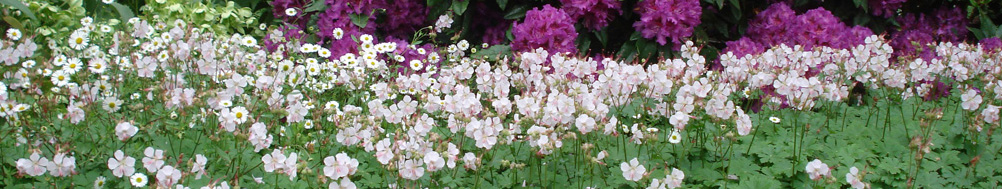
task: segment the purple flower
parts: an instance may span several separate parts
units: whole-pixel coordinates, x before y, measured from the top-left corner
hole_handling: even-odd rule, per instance
[[[573,25],[573,20],[562,10],[554,8],[549,5],[544,5],[542,9],[534,9],[527,12],[523,23],[515,23],[513,28],[512,33],[515,38],[512,42],[512,49],[519,51],[526,51],[541,47],[551,52],[563,52],[576,53],[576,50],[574,41],[578,35]]]
[[[559,0],[562,4],[561,10],[562,8],[573,20],[581,20],[581,23],[586,27],[593,30],[598,30],[608,25],[608,22],[613,18],[611,14],[622,14],[622,10],[620,8],[620,2],[617,0]]]
[[[985,38],[980,40],[980,43],[983,50],[987,52],[999,52],[1002,48],[1002,40],[999,39],[1001,38],[996,37],[993,37],[989,38]]]
[[[667,38],[672,38],[673,43],[678,44],[684,38],[691,36],[695,27],[701,23],[700,17],[702,10],[698,0],[646,0],[638,3],[635,10],[641,16],[640,21],[634,23],[634,28],[640,32],[643,37],[650,39],[655,39],[659,44],[664,45],[667,43]]]
[[[958,42],[966,38],[968,31],[966,28],[967,22],[962,11],[958,8],[941,8],[934,11],[934,16],[930,16],[923,14],[906,14],[896,20],[901,24],[901,28],[892,34],[892,38],[890,44],[894,51],[896,57],[905,57],[918,56],[928,60],[936,56],[928,46],[936,42]]]
[[[851,28],[842,22],[829,11],[819,7],[798,15],[785,3],[780,2],[772,5],[763,11],[750,21],[746,36],[751,40],[767,47],[782,44],[791,46],[800,45],[808,49],[816,47],[829,47],[839,49],[846,49],[863,43],[866,37],[873,35],[872,31],[865,27],[857,26]]]
[[[327,10],[319,14],[317,24],[318,30],[317,36],[323,41],[330,41],[331,45],[329,48],[332,54],[331,59],[335,59],[347,53],[357,51],[359,44],[351,37],[358,37],[364,34],[373,34],[376,27],[374,23],[374,19],[369,19],[365,28],[361,28],[351,22],[350,14],[355,13],[370,14],[372,10],[386,3],[378,0],[326,0],[328,6]],[[344,31],[340,39],[334,38],[333,31],[338,28]]]
[[[895,14],[896,10],[902,7],[902,5],[908,0],[869,0],[868,3],[871,9],[873,15],[879,16],[890,17]]]
[[[761,53],[765,51],[765,47],[751,39],[747,37],[743,37],[738,40],[726,42],[726,47],[721,51],[725,53],[728,52],[732,52],[736,58],[740,58],[746,56],[744,55],[752,54],[752,55]]]
[[[798,16],[793,26],[789,26],[788,31],[788,37],[794,40],[805,48],[809,49],[818,46],[826,46],[836,48],[846,48],[837,45],[836,41],[843,40],[840,35],[848,29],[842,22],[829,11],[819,7],[815,9],[810,10],[803,14]]]
[[[749,22],[749,26],[747,30],[747,36],[760,43],[770,46],[776,44],[781,44],[791,42],[791,41],[787,36],[787,23],[796,19],[796,13],[785,3],[776,3],[771,5],[766,9],[759,13],[754,19]]]
[[[424,25],[424,22],[427,15],[428,8],[422,3],[424,1],[404,0],[397,0],[388,5],[385,12],[386,18],[385,22],[377,26],[380,31],[389,36],[405,39],[409,39],[417,29]]]

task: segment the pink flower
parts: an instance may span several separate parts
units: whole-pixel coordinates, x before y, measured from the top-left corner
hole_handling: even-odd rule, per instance
[[[412,160],[407,160],[400,164],[399,171],[400,176],[406,179],[411,180],[416,180],[423,176],[425,172],[425,168],[423,167],[419,167],[421,166],[421,162],[420,161]]]
[[[17,167],[21,173],[23,172],[30,176],[40,176],[46,173],[47,169],[46,168],[51,162],[46,158],[40,156],[38,152],[33,152],[29,157],[29,159],[19,159],[16,163]]]
[[[148,172],[152,173],[156,173],[165,163],[164,158],[165,160],[164,154],[163,156],[164,151],[155,149],[151,147],[147,147],[144,151],[145,156],[142,160],[144,167]]]
[[[582,133],[582,134],[586,134],[590,132],[595,129],[596,124],[594,119],[590,117],[586,114],[580,114],[576,120],[575,124],[578,129],[578,131]]]
[[[120,122],[115,128],[115,133],[119,140],[124,141],[133,136],[137,133],[138,129],[139,128],[133,125],[129,122]]]
[[[644,175],[646,171],[646,169],[642,164],[641,166],[637,158],[633,158],[633,159],[628,162],[630,163],[624,162],[621,163],[621,169],[623,173],[623,175],[626,180],[635,181],[639,181]]]
[[[358,163],[357,159],[350,158],[346,153],[342,152],[333,156],[329,156],[324,159],[324,175],[332,179],[336,179],[349,176],[354,174],[357,170],[359,161]]]
[[[961,95],[962,100],[962,104],[961,104],[963,109],[971,111],[978,109],[979,106],[982,102],[982,96],[979,94],[973,89],[968,89],[965,93]]]
[[[329,189],[356,189],[357,187],[349,178],[345,178],[341,180],[340,183],[336,182],[331,182],[329,185]]]
[[[735,121],[738,134],[742,136],[747,135],[751,132],[752,128],[752,124],[750,118],[742,109],[739,108],[735,110],[737,113],[737,117]]]
[[[158,172],[156,176],[159,185],[162,186],[171,186],[177,183],[180,180],[182,172],[169,165],[167,165],[162,167]]]
[[[267,172],[273,172],[276,170],[280,170],[284,167],[286,159],[286,156],[283,154],[278,150],[273,150],[273,152],[269,154],[267,154],[262,157],[262,161],[264,164],[264,170]]]
[[[63,177],[68,176],[73,173],[76,165],[75,158],[71,156],[68,156],[64,153],[57,153],[53,158],[50,164],[48,164],[48,169],[50,173],[54,176],[59,177]]]
[[[118,150],[114,153],[114,157],[108,159],[108,167],[113,173],[113,175],[120,178],[124,176],[129,176],[136,172],[134,166],[136,159],[125,155],[123,151]]]
[[[427,166],[427,170],[430,172],[433,172],[438,170],[444,167],[446,162],[445,161],[439,153],[434,151],[429,151],[431,152],[426,153],[424,157],[424,162]]]
[[[817,180],[822,178],[822,176],[830,176],[830,169],[827,164],[823,163],[820,160],[816,159],[807,164],[806,168],[806,172],[808,173],[810,178],[813,180]]]

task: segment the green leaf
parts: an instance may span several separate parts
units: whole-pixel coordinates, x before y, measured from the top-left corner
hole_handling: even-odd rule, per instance
[[[504,18],[508,20],[513,20],[520,19],[524,17],[526,12],[532,7],[528,5],[521,4],[510,9],[505,13]]]
[[[370,17],[370,15],[366,14],[367,15],[352,14],[350,15],[352,23],[361,28],[365,28],[368,23],[368,21]]]
[[[128,20],[134,17],[135,17],[134,14],[130,8],[119,3],[112,3],[111,5],[115,7],[121,17],[122,22],[123,21]]]
[[[454,0],[452,4],[452,9],[457,15],[461,15],[464,13],[467,8],[470,1],[471,0]]]
[[[501,10],[505,10],[507,6],[508,0],[497,0],[497,2]]]
[[[23,14],[27,16],[33,20],[37,20],[37,18],[34,14],[22,1],[18,0],[0,0],[0,4],[8,5],[21,11],[22,13]]]
[[[309,5],[308,6],[304,11],[307,12],[314,12],[321,11],[326,9],[326,6],[325,1],[315,1]]]
[[[4,18],[3,16],[3,20],[7,22],[11,27],[21,29],[23,30],[23,25],[21,22],[14,18],[9,16],[5,16]]]

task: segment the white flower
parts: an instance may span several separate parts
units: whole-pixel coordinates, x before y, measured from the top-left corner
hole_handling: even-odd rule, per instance
[[[827,164],[823,163],[818,159],[815,159],[807,164],[806,168],[805,168],[807,173],[809,174],[810,179],[815,180],[822,178],[822,176],[830,176],[830,170]]]
[[[986,107],[982,112],[983,120],[988,123],[994,124],[998,124],[1000,117],[999,112],[1000,114],[1000,107],[998,106],[990,105],[990,104],[986,106]]]
[[[115,2],[114,0],[103,0],[101,1],[105,4],[111,4]]]
[[[453,20],[450,16],[446,15],[441,15],[437,20],[434,28],[436,32],[440,32],[444,29],[446,28],[450,28],[453,22]]]
[[[684,172],[676,168],[672,168],[671,174],[666,176],[665,180],[663,181],[667,188],[677,188],[681,187],[681,185],[685,176]]]
[[[103,176],[98,176],[95,181],[94,184],[94,188],[96,189],[103,188],[106,183],[106,178]]]
[[[575,119],[575,124],[579,132],[583,133],[581,134],[586,134],[594,130],[596,124],[594,119],[590,117],[586,114],[580,114],[576,120]]]
[[[142,160],[144,167],[148,172],[152,173],[156,173],[165,163],[164,159],[163,150],[158,150],[151,147],[147,147],[144,151],[145,156]]]
[[[136,187],[145,187],[148,181],[146,175],[142,173],[136,173],[130,177],[130,181],[133,186]]]
[[[768,119],[772,122],[777,124],[781,122],[781,119],[777,117],[771,117]]]
[[[231,110],[232,115],[236,118],[236,120],[237,124],[241,124],[247,121],[247,117],[249,116],[248,111],[245,107],[239,106],[232,109]]]
[[[102,107],[105,110],[109,112],[115,112],[120,109],[121,105],[122,105],[123,101],[118,99],[114,97],[109,97],[104,99],[104,103]]]
[[[414,70],[421,70],[419,69],[423,68],[423,63],[421,61],[417,60],[411,60],[409,64],[411,69]]]
[[[464,51],[469,49],[470,45],[468,41],[464,39],[464,40],[459,41],[456,45],[457,46],[459,50]]]
[[[330,183],[329,185],[329,189],[355,189],[357,188],[355,184],[348,178],[344,178],[339,183],[335,181]]]
[[[633,159],[628,162],[630,163],[624,162],[622,162],[620,167],[623,173],[623,175],[626,180],[635,181],[639,181],[644,175],[646,171],[646,169],[642,164],[641,166],[637,158],[633,158]]]
[[[866,188],[866,184],[862,182],[860,177],[858,168],[854,167],[851,167],[849,173],[846,173],[846,181],[850,184],[852,188],[857,189],[862,189]]]
[[[331,56],[331,51],[326,48],[322,48],[317,52],[319,57],[328,58]]]
[[[76,159],[72,156],[67,156],[66,153],[59,153],[52,157],[52,163],[49,163],[48,167],[49,169],[49,174],[53,174],[51,176],[62,177],[68,176],[73,173],[76,166]]]
[[[400,164],[399,173],[401,177],[410,180],[416,180],[420,178],[424,175],[425,171],[425,168],[421,167],[421,163],[420,161],[412,160],[407,160],[403,162],[405,163]]]
[[[133,136],[138,132],[138,127],[134,126],[132,123],[128,122],[121,122],[116,125],[115,129],[115,133],[119,140],[124,141]]]
[[[339,28],[335,28],[332,32],[333,37],[337,40],[343,39],[342,38],[344,33],[343,29]]]
[[[285,13],[286,15],[291,17],[292,16],[296,16],[298,12],[297,11],[296,9],[292,8],[287,8],[285,11]]]
[[[739,109],[736,109],[737,115],[737,119],[735,120],[738,133],[738,134],[742,136],[747,135],[751,132],[752,128],[752,124],[750,118],[751,117],[746,114],[745,114],[743,110]]]
[[[346,153],[342,152],[333,156],[329,156],[324,159],[325,166],[324,169],[324,175],[332,179],[335,179],[345,177],[352,175],[356,172],[358,167],[358,163],[357,159],[350,158]]]
[[[156,176],[158,183],[159,186],[170,186],[175,184],[180,180],[181,174],[182,174],[180,170],[175,169],[174,167],[169,165],[165,165],[157,174]]]
[[[88,68],[91,72],[100,74],[105,72],[107,66],[106,61],[103,60],[105,59],[91,59],[89,62],[89,68]]]
[[[245,36],[242,41],[244,46],[251,47],[255,47],[257,46],[257,42],[256,39],[250,36]]]
[[[963,109],[971,111],[978,109],[978,108],[982,101],[983,100],[981,95],[976,93],[978,92],[973,89],[968,89],[965,93],[961,95],[962,100],[962,104],[961,104]]]
[[[77,50],[82,50],[88,46],[90,40],[86,32],[80,31],[74,31],[70,36],[68,40],[69,46],[74,49]]]
[[[283,154],[278,150],[274,150],[272,153],[264,155],[262,158],[262,160],[264,164],[264,168],[266,172],[274,172],[275,170],[282,169],[286,160],[286,156]]]
[[[88,16],[83,18],[80,21],[81,24],[85,26],[91,26],[89,25],[93,24],[94,19],[92,17]]]
[[[439,153],[434,151],[429,151],[431,152],[426,153],[424,157],[424,161],[427,166],[427,170],[430,172],[433,172],[438,170],[444,167],[446,163],[444,159]]]
[[[12,40],[15,41],[19,40],[23,35],[21,31],[18,29],[15,28],[11,28],[7,30],[7,37]]]
[[[372,44],[374,39],[373,36],[372,36],[368,34],[364,34],[359,37],[360,41],[364,44],[366,44],[366,43],[371,45]]]
[[[82,61],[78,58],[75,57],[73,58],[68,59],[67,63],[63,66],[61,70],[71,75],[76,73],[82,69],[83,65]]]
[[[190,172],[192,173],[196,173],[195,177],[196,179],[200,179],[206,172],[205,167],[207,163],[207,159],[204,155],[200,154],[196,154],[196,156]]]
[[[669,141],[670,143],[675,144],[679,143],[681,140],[681,136],[678,130],[673,130],[671,134],[669,136]]]
[[[46,173],[47,171],[46,167],[52,163],[46,158],[40,156],[38,152],[33,152],[29,157],[29,159],[19,159],[16,163],[18,170],[30,176],[40,176]]]

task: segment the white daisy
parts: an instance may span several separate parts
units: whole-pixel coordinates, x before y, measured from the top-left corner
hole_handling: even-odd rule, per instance
[[[135,173],[134,175],[130,177],[130,181],[133,186],[138,187],[145,187],[148,181],[147,178],[147,176],[142,173]]]
[[[65,71],[69,74],[74,74],[76,73],[83,68],[83,64],[81,60],[78,58],[69,58],[66,64],[62,66],[62,70],[67,70]]]
[[[288,16],[296,16],[298,12],[293,8],[288,8],[285,10],[285,14]]]
[[[103,3],[107,4],[111,4],[115,2],[114,0],[102,0]]]
[[[342,39],[344,32],[341,28],[335,28],[332,33],[334,38],[337,40],[338,40]]]
[[[11,28],[7,30],[7,37],[12,40],[16,41],[20,39],[22,36],[23,35],[20,30],[19,30],[15,28]]]
[[[330,50],[329,50],[325,48],[321,48],[318,52],[319,57],[328,58],[332,55],[331,54]]]
[[[89,17],[85,17],[80,20],[80,23],[85,26],[89,26],[89,25],[93,24],[93,18],[88,16]]]
[[[82,50],[88,46],[90,40],[86,32],[80,31],[76,31],[71,34],[69,39],[68,42],[70,47],[76,50]]]

